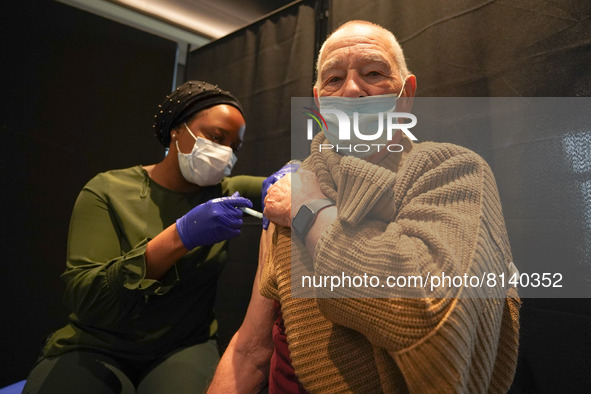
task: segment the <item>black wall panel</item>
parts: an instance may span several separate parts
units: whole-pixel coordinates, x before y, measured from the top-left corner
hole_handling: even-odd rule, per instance
[[[172,88],[176,43],[169,41],[52,1],[4,2],[2,8],[2,99],[0,131],[4,145],[0,161],[0,175],[2,182],[2,201],[0,249],[3,255],[0,338],[0,387],[26,377],[39,352],[43,338],[50,332],[65,324],[67,313],[61,301],[63,286],[59,278],[65,267],[65,255],[69,218],[73,204],[82,186],[98,172],[140,164],[150,164],[162,159],[163,150],[153,136],[152,121],[157,105]]]

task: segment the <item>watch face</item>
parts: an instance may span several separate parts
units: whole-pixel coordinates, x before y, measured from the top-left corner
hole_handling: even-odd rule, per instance
[[[298,212],[295,217],[292,223],[292,227],[298,236],[305,236],[310,227],[314,218],[314,213],[307,205],[303,205]]]

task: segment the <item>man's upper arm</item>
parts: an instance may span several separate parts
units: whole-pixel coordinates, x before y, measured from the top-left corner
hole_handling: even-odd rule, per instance
[[[237,342],[238,350],[248,349],[248,354],[257,353],[270,356],[273,350],[272,331],[272,327],[276,318],[272,300],[264,297],[260,294],[259,287],[260,280],[267,252],[275,226],[271,224],[268,230],[262,232],[259,251],[259,259],[257,271],[254,281],[250,301],[245,318],[239,330],[241,338],[237,338]]]
[[[260,244],[258,269],[254,280],[250,302],[243,323],[232,339],[219,364],[208,392],[210,394],[219,393],[256,392],[265,387],[268,379],[270,361],[273,351],[272,329],[275,318],[275,314],[273,306],[273,301],[262,296],[259,291],[259,284],[267,250],[274,228],[273,224],[269,230],[262,232]]]

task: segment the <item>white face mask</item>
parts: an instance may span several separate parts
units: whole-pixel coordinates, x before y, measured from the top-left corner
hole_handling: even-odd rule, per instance
[[[185,122],[184,126],[195,140],[195,143],[190,153],[186,154],[180,152],[178,144],[178,140],[175,140],[178,156],[179,167],[184,178],[189,182],[202,186],[209,186],[217,184],[221,181],[223,177],[230,175],[231,171],[237,160],[237,158],[230,147],[224,146],[200,137],[195,137]]]
[[[397,99],[402,95],[405,81],[399,95],[389,94],[361,97],[346,97],[330,96],[318,97],[319,109],[327,124],[328,129],[323,128],[325,136],[333,146],[352,146],[363,144],[369,146],[369,151],[358,152],[353,149],[339,149],[338,152],[347,155],[363,158],[368,157],[379,151],[378,143],[382,150],[389,141],[386,129],[387,113],[395,112]],[[339,132],[339,119],[333,110],[337,110],[346,115],[351,126],[350,139],[340,139]]]

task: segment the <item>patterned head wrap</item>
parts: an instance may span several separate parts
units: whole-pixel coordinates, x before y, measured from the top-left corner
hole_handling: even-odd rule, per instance
[[[198,81],[188,81],[166,96],[165,100],[158,107],[153,126],[155,130],[155,135],[163,146],[168,147],[171,140],[170,131],[196,113],[200,111],[219,104],[227,104],[235,107],[244,115],[241,105],[237,99],[232,94],[206,82]]]

